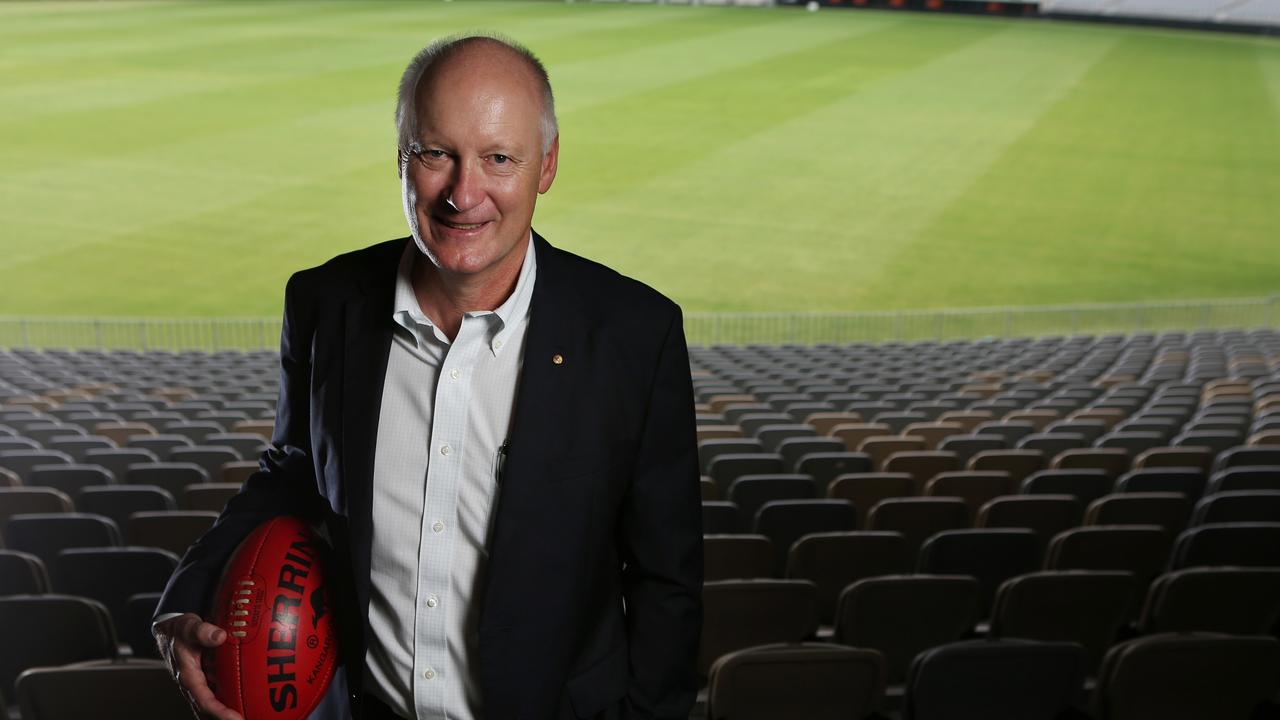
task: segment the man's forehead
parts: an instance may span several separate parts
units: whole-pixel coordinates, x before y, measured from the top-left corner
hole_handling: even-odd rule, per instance
[[[537,94],[540,81],[524,57],[511,48],[492,40],[479,38],[454,49],[436,60],[428,69],[419,86],[419,90],[431,85],[465,84],[485,82],[491,85],[508,86],[511,92]]]

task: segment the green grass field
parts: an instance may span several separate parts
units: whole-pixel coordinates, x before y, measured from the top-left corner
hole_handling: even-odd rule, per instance
[[[865,310],[1266,295],[1280,290],[1280,39],[1158,29],[883,12],[463,1],[454,2],[0,3],[0,315],[275,316],[287,274],[343,251],[405,234],[394,167],[393,93],[400,71],[415,50],[438,35],[472,29],[499,30],[529,45],[547,61],[557,93],[563,140],[559,179],[540,204],[534,225],[552,241],[651,283],[693,311]]]

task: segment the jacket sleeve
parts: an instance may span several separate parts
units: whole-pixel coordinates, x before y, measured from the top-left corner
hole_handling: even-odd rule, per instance
[[[620,540],[624,558],[623,585],[627,622],[631,679],[623,715],[628,718],[687,718],[697,693],[696,657],[701,628],[702,542],[701,511],[692,384],[681,315],[677,307],[666,330],[644,424],[634,474],[622,511]]]
[[[192,612],[206,616],[224,566],[241,541],[263,522],[274,516],[290,514],[316,521],[322,517],[323,501],[316,488],[310,445],[309,400],[314,304],[303,297],[301,275],[293,275],[286,288],[285,307],[281,343],[281,376],[272,446],[261,455],[258,472],[250,476],[239,493],[230,500],[211,529],[188,549],[168,582],[156,611],[155,618],[169,613]]]

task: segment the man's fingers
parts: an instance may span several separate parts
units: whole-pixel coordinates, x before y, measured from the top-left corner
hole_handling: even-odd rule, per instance
[[[226,639],[226,631],[212,624],[204,622],[192,613],[162,623],[157,629],[157,636],[163,654],[171,669],[175,680],[199,717],[217,720],[244,720],[239,713],[229,708],[217,699],[209,685],[203,666],[208,650],[222,644]]]
[[[193,652],[179,652],[179,667],[175,677],[182,690],[188,697],[202,717],[211,717],[220,720],[243,720],[242,716],[219,701],[209,687],[198,658]]]
[[[220,628],[210,623],[201,622],[195,629],[195,639],[198,644],[205,647],[215,647],[222,644],[226,638],[226,632]]]

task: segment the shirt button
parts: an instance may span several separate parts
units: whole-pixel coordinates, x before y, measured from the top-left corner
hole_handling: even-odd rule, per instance
[[[445,527],[444,523],[440,521],[435,521],[432,526],[432,530],[436,533],[440,533],[444,531]]]
[[[428,597],[426,601],[426,605],[430,608],[435,608],[438,604],[438,598],[433,595]]]
[[[450,370],[450,377],[456,381],[460,376],[460,371],[456,369]]]
[[[503,343],[501,340],[495,340],[493,344],[494,349],[499,349],[502,347]]]
[[[436,672],[431,668],[427,668],[423,674],[427,680],[431,680],[435,678]]]
[[[440,447],[440,453],[445,456],[448,456],[451,452],[451,447],[449,444],[445,444]]]

